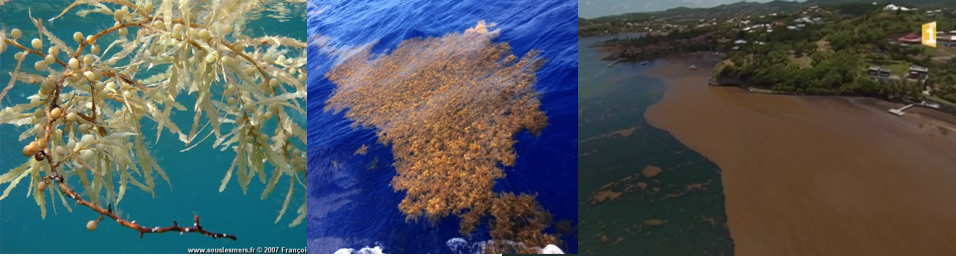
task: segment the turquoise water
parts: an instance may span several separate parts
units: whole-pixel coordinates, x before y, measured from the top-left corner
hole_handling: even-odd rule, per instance
[[[40,210],[32,197],[26,197],[30,181],[24,180],[0,204],[0,253],[186,253],[187,248],[230,248],[273,247],[306,248],[306,223],[291,228],[287,226],[295,216],[295,210],[301,201],[294,199],[282,220],[274,223],[284,199],[284,190],[281,184],[272,195],[264,200],[259,200],[259,194],[265,186],[258,182],[250,183],[248,195],[244,195],[234,178],[223,193],[218,192],[221,181],[235,156],[232,151],[221,152],[212,148],[212,140],[207,140],[190,151],[180,152],[185,146],[167,130],[155,144],[155,124],[144,119],[145,141],[159,164],[168,174],[172,186],[156,176],[156,198],[134,187],[129,188],[117,210],[122,216],[147,226],[170,226],[174,220],[183,225],[191,225],[193,215],[198,214],[205,229],[214,232],[230,233],[238,237],[237,241],[216,239],[193,233],[181,235],[174,233],[146,234],[140,239],[137,232],[104,219],[93,233],[85,229],[86,222],[95,218],[99,215],[85,207],[69,203],[74,210],[71,214],[58,202],[54,204],[48,201],[46,219],[41,219]],[[33,16],[46,20],[60,13],[71,1],[11,1],[0,8],[0,27],[5,29],[20,28],[23,34],[19,42],[24,45],[37,36],[36,28],[29,24],[27,8],[31,8]],[[247,26],[251,35],[283,35],[305,41],[305,4],[266,10],[257,15],[258,19]],[[84,18],[77,16],[73,11],[52,24],[44,24],[59,37],[71,45],[73,31],[80,30],[85,34],[114,24],[111,17],[93,13]],[[18,140],[19,134],[26,128],[0,124],[0,173],[4,173],[28,160],[19,152],[26,143]],[[26,102],[25,96],[36,92],[35,85],[18,84],[0,103],[4,107]],[[15,64],[13,55],[17,52],[8,48],[0,57],[0,82],[5,88]],[[193,123],[190,110],[173,116],[173,120],[181,127],[188,127]],[[24,63],[29,71],[38,57],[30,56]],[[291,117],[301,124],[305,124],[305,115]],[[78,183],[70,185],[79,192],[83,193]],[[193,102],[183,100],[183,105],[192,107]]]
[[[579,155],[579,212],[581,220],[579,244],[582,254],[591,255],[733,255],[733,243],[726,225],[724,198],[719,169],[715,164],[682,144],[667,132],[653,127],[643,118],[647,108],[660,100],[665,89],[663,81],[642,74],[655,63],[644,66],[636,63],[619,63],[612,67],[607,67],[610,61],[601,60],[602,54],[589,46],[608,37],[579,39]],[[616,199],[595,200],[594,195],[602,191],[621,193]],[[659,167],[662,172],[648,178],[642,171],[649,166]],[[625,131],[614,135],[613,131]]]

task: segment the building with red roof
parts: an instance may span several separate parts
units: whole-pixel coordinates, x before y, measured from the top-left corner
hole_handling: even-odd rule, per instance
[[[897,41],[906,44],[922,44],[922,40],[921,35],[915,33],[911,33],[897,39]]]

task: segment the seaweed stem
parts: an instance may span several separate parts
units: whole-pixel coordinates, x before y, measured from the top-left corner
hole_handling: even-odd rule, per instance
[[[86,206],[96,212],[100,214],[99,218],[95,221],[98,223],[106,216],[115,220],[120,225],[133,229],[139,233],[141,239],[145,233],[151,233],[180,232],[180,234],[187,233],[197,233],[211,237],[214,239],[221,238],[231,239],[235,241],[237,237],[233,235],[225,233],[216,233],[205,230],[200,224],[198,215],[194,215],[194,225],[191,227],[180,227],[177,222],[173,220],[173,225],[166,227],[157,227],[149,228],[138,224],[134,221],[128,221],[115,214],[112,210],[111,204],[105,209],[91,202],[84,199],[68,186],[64,181],[63,177],[54,172],[50,176],[45,178],[52,180],[57,183],[63,193],[75,200],[79,204]]]

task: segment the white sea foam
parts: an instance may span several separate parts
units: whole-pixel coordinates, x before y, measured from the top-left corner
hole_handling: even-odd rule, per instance
[[[555,245],[551,244],[549,244],[544,248],[539,250],[539,253],[542,254],[566,254],[560,248]]]
[[[484,241],[481,242],[471,243],[462,238],[456,237],[446,241],[446,245],[453,253],[462,254],[481,254],[483,250]]]
[[[496,242],[491,240],[474,242],[470,243],[464,239],[456,237],[446,241],[446,245],[452,252],[460,254],[483,254],[484,252],[485,245],[492,244]],[[535,247],[534,249],[540,254],[566,254],[557,245],[550,244],[542,248]],[[525,247],[523,243],[511,241],[499,241],[499,242],[519,247]]]
[[[485,245],[489,243],[495,243],[492,241],[483,241],[471,243],[462,238],[453,238],[446,241],[446,245],[455,253],[464,254],[481,254]],[[358,250],[351,248],[342,248],[334,252],[334,254],[385,254],[382,247],[378,246],[373,247],[365,247]],[[549,244],[544,248],[534,248],[541,254],[564,254],[563,250],[553,244]],[[522,246],[524,244],[511,241],[503,241],[506,243]]]
[[[338,250],[333,254],[385,254],[380,246],[376,246],[371,248],[369,247],[365,247],[359,250],[357,250],[350,248],[343,248]]]

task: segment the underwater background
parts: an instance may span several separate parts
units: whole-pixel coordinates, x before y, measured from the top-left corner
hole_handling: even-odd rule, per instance
[[[74,212],[68,212],[60,202],[51,203],[48,196],[46,219],[41,219],[40,210],[32,197],[26,197],[30,182],[25,179],[0,203],[0,253],[187,253],[187,248],[223,248],[278,247],[305,248],[305,223],[291,228],[287,226],[295,217],[295,210],[288,211],[278,223],[274,223],[284,199],[283,193],[274,193],[264,200],[259,200],[259,195],[265,186],[255,181],[250,183],[249,194],[244,195],[234,178],[222,193],[218,191],[221,181],[235,156],[233,151],[222,152],[211,147],[213,140],[208,140],[189,151],[179,152],[186,146],[166,130],[157,144],[155,138],[155,123],[144,117],[143,126],[147,147],[169,176],[171,185],[156,176],[155,198],[138,188],[131,186],[116,209],[122,216],[147,226],[169,226],[173,221],[192,226],[193,214],[198,214],[204,228],[210,231],[234,234],[239,240],[215,239],[194,233],[179,235],[174,233],[146,234],[140,239],[136,231],[116,224],[107,218],[92,232],[86,229],[86,223],[100,215],[85,207],[69,202]],[[57,1],[11,1],[0,7],[0,27],[8,31],[18,27],[24,35],[17,41],[28,46],[31,39],[37,37],[37,29],[29,22],[28,9],[33,16],[44,20],[44,26],[74,48],[73,32],[80,31],[86,34],[113,26],[113,17],[94,13],[81,18],[74,13],[87,7],[75,8],[52,24],[45,21],[57,15],[73,1]],[[306,37],[305,5],[272,1],[266,8],[253,15],[245,33],[255,36],[270,35],[282,35],[304,41]],[[18,141],[19,134],[27,128],[4,124],[0,128],[0,173],[5,173],[28,160],[19,151],[27,142]],[[2,107],[27,102],[26,96],[36,94],[37,86],[18,83],[0,103]],[[13,56],[20,49],[10,46],[0,57],[0,82],[5,87],[16,64]],[[182,127],[192,124],[191,111],[174,113],[173,120]],[[40,58],[31,54],[24,62],[23,71],[33,72],[32,64]],[[115,33],[98,41],[103,50],[116,37]],[[182,105],[192,107],[194,95],[190,96],[180,95]],[[305,124],[305,116],[296,112],[288,112],[300,124]],[[79,183],[70,185],[85,196]],[[141,72],[136,77],[147,77],[149,72]],[[289,208],[297,207],[298,203],[294,201]]]
[[[522,56],[533,49],[540,50],[545,65],[536,73],[538,80],[534,87],[541,95],[542,110],[546,112],[549,123],[538,138],[525,131],[515,134],[516,166],[504,168],[506,177],[497,181],[494,191],[537,194],[537,201],[553,215],[554,221],[568,220],[577,226],[578,210],[575,196],[578,186],[577,133],[577,20],[577,0],[524,1],[310,1],[308,8],[309,54],[308,149],[309,164],[308,205],[308,253],[350,252],[355,253],[481,253],[481,244],[490,239],[485,221],[470,237],[459,234],[459,219],[455,216],[444,218],[434,227],[425,220],[407,222],[397,207],[406,192],[395,192],[389,184],[395,174],[391,149],[379,143],[373,129],[352,129],[352,122],[344,117],[344,111],[337,114],[324,111],[325,103],[336,86],[323,76],[333,67],[362,47],[370,47],[373,54],[386,53],[396,48],[402,41],[417,37],[437,37],[474,27],[481,20],[496,24],[501,34],[494,42],[508,42],[515,56]],[[558,246],[567,253],[577,253],[576,233],[560,237],[564,243]],[[354,154],[363,144],[368,146],[367,155]],[[545,232],[558,234],[553,226]]]

